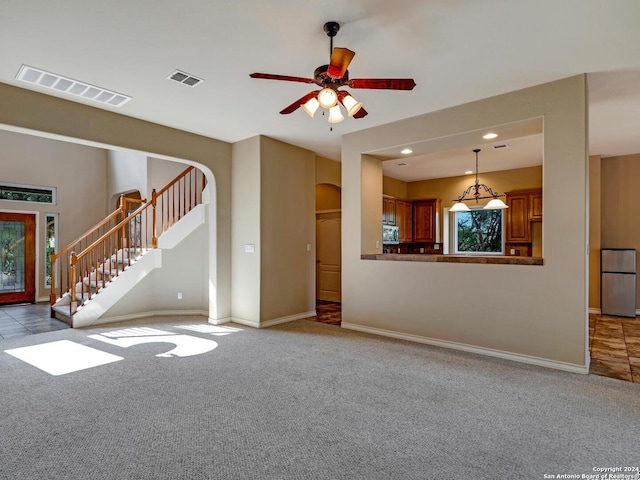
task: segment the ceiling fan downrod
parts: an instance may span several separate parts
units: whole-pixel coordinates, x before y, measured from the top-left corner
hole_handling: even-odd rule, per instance
[[[330,21],[326,23],[325,23],[323,28],[325,33],[330,37],[330,56],[332,55],[333,51],[333,39],[337,34],[340,28],[340,24],[334,21]]]

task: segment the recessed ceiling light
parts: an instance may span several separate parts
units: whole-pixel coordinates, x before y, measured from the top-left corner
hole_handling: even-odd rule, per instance
[[[483,134],[483,138],[489,140],[489,139],[493,139],[499,136],[498,135],[498,134],[491,132],[492,133],[488,133],[484,135]]]
[[[469,175],[467,174],[471,174],[474,172],[470,170],[466,171],[465,170],[465,174]]]
[[[413,150],[409,149],[410,148],[406,148],[400,151],[402,152],[399,153],[407,155],[413,153]]]
[[[45,88],[50,89],[91,100],[101,103],[119,107],[128,102],[132,97],[95,86],[66,77],[26,65],[22,65],[16,77],[19,80]]]

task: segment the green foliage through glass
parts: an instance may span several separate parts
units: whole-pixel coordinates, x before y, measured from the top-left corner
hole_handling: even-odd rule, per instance
[[[487,210],[479,209],[468,212],[456,212],[455,216],[456,226],[456,251],[459,253],[502,253],[503,249],[502,242],[502,210]]]

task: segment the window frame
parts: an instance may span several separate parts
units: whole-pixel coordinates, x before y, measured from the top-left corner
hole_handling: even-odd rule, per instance
[[[0,201],[15,202],[34,203],[44,205],[56,205],[57,199],[56,197],[57,191],[56,187],[42,186],[12,183],[8,182],[2,182],[0,185],[0,191],[5,190],[14,189],[18,191],[25,190],[25,192],[19,192],[22,193],[31,193],[41,195],[51,195],[51,201],[49,202],[21,199],[14,199],[0,198]],[[28,190],[32,190],[32,192],[28,192]]]
[[[500,227],[500,252],[486,252],[464,251],[460,251],[458,248],[458,213],[468,213],[470,212],[453,212],[452,231],[452,249],[454,254],[461,255],[486,256],[501,256],[505,255],[505,218],[504,209],[498,209],[501,218]],[[470,211],[483,211],[483,206],[470,206]]]

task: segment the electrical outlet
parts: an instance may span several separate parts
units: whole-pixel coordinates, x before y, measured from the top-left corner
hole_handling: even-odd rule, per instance
[[[183,296],[182,292],[179,292],[178,295],[178,300],[182,300]]]
[[[381,242],[377,241],[375,243],[375,248],[378,249],[380,248],[380,243]]]

